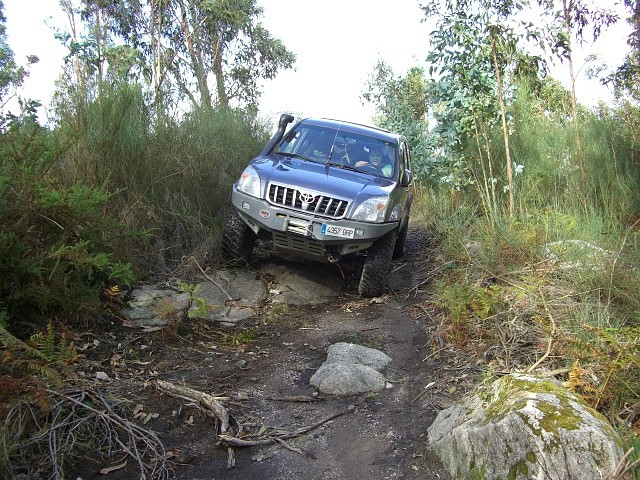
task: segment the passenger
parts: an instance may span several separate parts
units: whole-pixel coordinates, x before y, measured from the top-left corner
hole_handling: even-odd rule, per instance
[[[332,156],[331,160],[335,163],[346,164],[350,164],[350,159],[346,147],[345,140],[341,137],[337,137],[334,144]]]
[[[369,153],[369,161],[360,161],[355,164],[356,167],[369,166],[375,167],[377,169],[386,177],[391,177],[393,173],[393,168],[391,164],[382,164],[382,152],[378,149],[371,149]]]

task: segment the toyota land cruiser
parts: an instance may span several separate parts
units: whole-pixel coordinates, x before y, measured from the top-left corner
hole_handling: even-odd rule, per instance
[[[383,293],[392,258],[404,255],[413,189],[410,154],[405,137],[385,130],[337,120],[306,118],[287,129],[294,119],[292,115],[282,114],[277,131],[257,157],[252,160],[232,187],[232,207],[222,236],[221,254],[224,261],[233,264],[249,260],[257,237],[269,240],[275,249],[330,262],[338,262],[343,256],[357,254],[365,256],[358,289],[362,297],[375,297]]]

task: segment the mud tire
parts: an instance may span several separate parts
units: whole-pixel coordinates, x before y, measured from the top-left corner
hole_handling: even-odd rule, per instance
[[[256,235],[240,217],[236,210],[232,207],[223,231],[221,243],[221,257],[223,264],[231,266],[237,266],[247,264],[250,259],[256,239]]]
[[[406,243],[408,231],[409,224],[409,220],[408,218],[403,228],[399,231],[395,245],[393,254],[393,258],[395,259],[403,257],[405,255]]]
[[[365,262],[362,271],[359,284],[359,294],[363,297],[367,298],[376,297],[382,295],[384,291],[386,278],[389,273],[390,266],[398,234],[396,230],[389,232],[379,239],[369,248]]]

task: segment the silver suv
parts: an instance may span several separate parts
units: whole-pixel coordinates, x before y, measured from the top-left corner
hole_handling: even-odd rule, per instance
[[[383,293],[392,258],[404,255],[411,203],[414,196],[409,149],[405,138],[388,131],[342,121],[307,118],[286,129],[295,120],[292,115],[282,114],[277,131],[259,155],[251,161],[233,186],[231,211],[222,236],[221,255],[226,264],[236,264],[249,261],[257,236],[273,242],[274,249],[335,263],[347,255],[358,254],[365,256],[359,283],[359,294],[365,297],[379,296]]]

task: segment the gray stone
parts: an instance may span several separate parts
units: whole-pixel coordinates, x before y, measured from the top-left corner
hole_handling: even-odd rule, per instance
[[[364,365],[372,368],[378,371],[382,371],[391,362],[391,358],[384,353],[378,350],[351,343],[340,342],[330,346],[327,353],[326,363],[352,363]]]
[[[314,374],[310,380],[310,384],[316,388],[321,392],[326,394],[343,395],[351,395],[368,392],[377,392],[384,389],[386,382],[385,378],[381,373],[370,367],[358,364],[338,362],[339,363],[324,363]]]
[[[215,282],[207,281],[199,284],[198,289],[195,293],[195,297],[201,298],[205,302],[206,313],[195,301],[189,312],[189,316],[219,321],[225,323],[235,324],[239,321],[249,318],[255,314],[255,309],[265,301],[267,293],[264,283],[256,278],[255,272],[239,269],[216,272],[212,277]]]
[[[176,316],[182,316],[189,306],[190,294],[167,289],[163,289],[156,286],[144,286],[132,291],[125,307],[122,312],[131,322],[141,326],[163,326],[170,325],[176,320]]]
[[[132,324],[145,327],[154,327],[171,325],[184,318],[185,311],[189,318],[201,318],[219,322],[224,325],[232,327],[238,322],[254,316],[257,308],[268,302],[304,305],[312,305],[324,302],[339,295],[343,287],[343,282],[336,276],[327,274],[326,267],[312,264],[305,268],[292,270],[282,265],[268,263],[258,272],[248,269],[236,269],[217,271],[210,275],[210,279],[197,285],[193,293],[172,291],[167,285],[145,286],[132,292],[123,313]],[[268,292],[264,277],[273,278]]]
[[[350,395],[367,392],[377,392],[385,388],[387,383],[384,376],[381,372],[389,363],[392,359],[381,351],[351,343],[340,342],[329,346],[326,360],[310,379],[310,384],[318,389],[321,393],[340,395]]]
[[[311,305],[320,304],[338,296],[342,291],[344,283],[340,278],[334,275],[328,274],[324,265],[309,264],[303,269],[291,269],[281,265],[268,265],[269,273],[275,276],[271,289],[272,295],[270,299],[272,303],[296,305]]]
[[[592,243],[581,240],[570,239],[552,242],[546,244],[542,247],[545,257],[555,264],[560,270],[602,270],[607,267],[611,260],[611,254],[599,246]]]
[[[593,480],[606,478],[615,468],[623,454],[617,434],[603,416],[586,405],[577,397],[556,382],[528,375],[515,374],[498,379],[487,391],[473,397],[463,404],[453,406],[441,412],[428,430],[429,445],[453,478],[496,479],[500,478],[521,479],[541,478]]]

